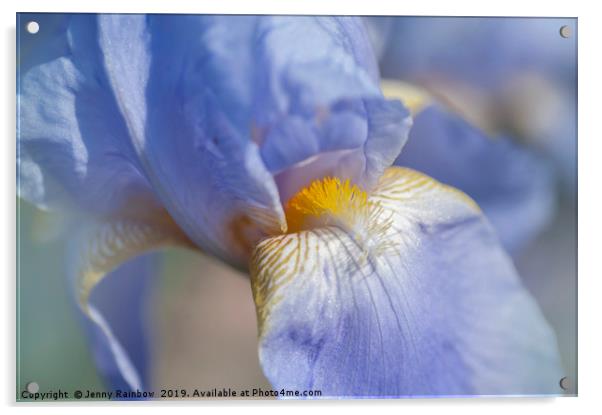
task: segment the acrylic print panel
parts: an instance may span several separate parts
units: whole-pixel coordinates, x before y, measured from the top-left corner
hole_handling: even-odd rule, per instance
[[[494,396],[573,396],[577,394],[576,337],[576,64],[577,20],[572,18],[514,18],[39,14],[17,14],[17,187],[18,191],[17,396],[18,401],[180,399],[325,399]]]

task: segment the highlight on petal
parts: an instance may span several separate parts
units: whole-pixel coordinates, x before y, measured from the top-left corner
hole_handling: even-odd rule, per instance
[[[194,247],[165,211],[157,211],[147,215],[140,214],[135,217],[110,218],[89,222],[81,227],[71,242],[70,252],[74,266],[71,272],[76,297],[92,340],[94,353],[99,369],[114,387],[142,390],[149,387],[144,359],[148,352],[144,339],[144,317],[141,310],[145,291],[150,290],[153,265],[145,258],[129,261],[141,255],[168,246]]]
[[[555,337],[532,298],[522,285],[510,260],[500,247],[492,230],[474,202],[462,193],[412,170],[394,167],[387,170],[368,199],[379,211],[375,220],[383,225],[384,232],[366,233],[362,242],[343,227],[334,224],[271,238],[260,243],[254,253],[251,267],[253,292],[259,321],[260,360],[267,377],[275,388],[320,389],[325,397],[383,397],[443,395],[448,396],[509,394],[560,394],[558,383],[562,375]],[[389,249],[375,250],[369,248],[387,242]]]

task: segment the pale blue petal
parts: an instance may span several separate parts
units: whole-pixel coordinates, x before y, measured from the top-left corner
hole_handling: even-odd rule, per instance
[[[155,204],[154,198],[146,180],[141,173],[126,130],[124,119],[117,107],[103,67],[99,48],[95,41],[96,28],[93,16],[82,15],[71,20],[68,48],[69,53],[26,70],[21,66],[18,75],[18,145],[17,149],[18,189],[19,195],[43,208],[55,208],[73,204],[90,212],[106,214],[123,207],[127,199],[140,199],[150,204]],[[47,29],[42,20],[40,33]]]
[[[211,66],[212,56],[219,56],[207,39],[207,26],[202,17],[170,16],[101,16],[101,44],[110,69],[112,86],[118,91],[129,91],[132,84],[140,83],[141,87],[120,96],[120,105],[128,114],[130,131],[137,143],[137,151],[154,190],[175,219],[203,249],[238,265],[244,265],[250,244],[264,232],[280,230],[283,222],[283,214],[274,180],[261,161],[258,147],[230,115],[239,115],[229,101],[236,100],[236,88],[231,95],[222,95],[215,78],[217,68]],[[235,227],[242,221],[249,221],[249,217],[260,225],[258,229],[236,231]],[[136,57],[134,61],[140,68],[132,68],[131,55]],[[241,240],[239,234],[249,235],[249,240]]]
[[[530,294],[522,285],[511,262],[499,245],[496,237],[475,204],[457,190],[443,186],[423,175],[404,169],[389,169],[370,198],[383,208],[377,223],[389,223],[384,233],[373,233],[362,242],[340,227],[328,227],[272,238],[261,243],[255,253],[252,280],[260,327],[260,360],[266,375],[275,389],[321,390],[324,397],[469,396],[476,395],[555,395],[560,393],[559,380],[563,377],[555,337]]]
[[[332,175],[349,178],[368,189],[391,163],[391,154],[398,154],[406,139],[410,123],[408,111],[397,103],[385,101],[378,90],[378,77],[373,52],[361,21],[349,18],[308,18],[265,19],[259,24],[261,36],[258,60],[268,70],[255,80],[258,85],[254,124],[266,166],[274,174],[285,172],[287,178],[278,180],[282,200],[285,201],[302,186],[308,185],[314,178]],[[308,145],[295,145],[306,137]],[[306,169],[297,167],[308,162]],[[288,134],[277,134],[284,129]]]
[[[152,390],[151,376],[152,366],[151,348],[153,320],[151,304],[148,302],[153,298],[154,290],[158,276],[158,257],[151,255],[144,255],[124,264],[108,275],[92,292],[90,299],[90,315],[82,314],[82,320],[89,336],[91,349],[99,372],[106,382],[108,391],[119,389],[123,391]]]
[[[256,81],[254,95],[255,105],[254,110],[258,123],[263,124],[273,120],[279,113],[288,112],[307,114],[313,113],[321,106],[327,106],[343,98],[374,97],[380,96],[378,88],[378,71],[369,40],[360,19],[344,17],[279,17],[258,17],[251,40],[253,53],[249,57],[264,70],[255,72],[252,79]],[[215,24],[222,25],[234,23],[230,17],[217,18]]]
[[[490,137],[465,121],[460,116],[446,110],[438,105],[431,105],[416,115],[408,143],[394,164],[419,170],[446,184],[456,187],[471,196],[482,209],[496,230],[505,248],[513,254],[537,236],[549,222],[555,212],[555,184],[551,166],[532,150],[521,147],[504,137]]]

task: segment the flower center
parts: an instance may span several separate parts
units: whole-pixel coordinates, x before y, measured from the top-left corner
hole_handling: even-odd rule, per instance
[[[318,227],[331,226],[336,226],[350,235],[365,252],[376,253],[389,248],[390,244],[386,237],[386,233],[392,223],[391,215],[386,215],[385,211],[378,202],[370,201],[367,193],[346,179],[343,183],[338,177],[328,177],[316,180],[293,196],[286,205],[285,210],[289,234]]]

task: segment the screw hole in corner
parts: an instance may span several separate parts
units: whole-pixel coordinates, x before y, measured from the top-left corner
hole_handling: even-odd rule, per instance
[[[570,389],[570,385],[569,380],[567,377],[562,377],[559,382],[559,386],[565,391],[569,390]]]
[[[38,392],[39,390],[39,386],[37,382],[29,382],[26,386],[27,391],[30,393],[34,394]]]
[[[35,21],[31,21],[26,24],[26,28],[27,32],[31,34],[35,34],[39,32],[40,28],[39,23]]]
[[[566,38],[572,37],[571,36],[571,30],[570,26],[564,25],[562,27],[561,25],[559,32],[561,37]]]

